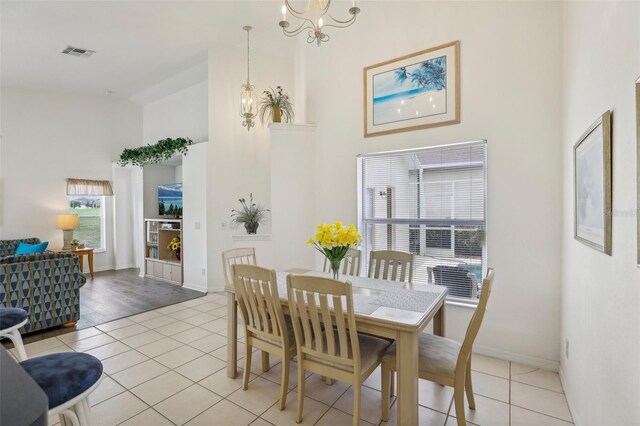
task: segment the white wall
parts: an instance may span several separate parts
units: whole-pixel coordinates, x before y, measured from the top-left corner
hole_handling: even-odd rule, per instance
[[[114,199],[113,197],[114,231],[113,235],[114,241],[114,270],[123,269],[136,267],[136,258],[134,240],[135,230],[135,222],[134,207],[138,201],[140,196],[140,191],[138,191],[138,186],[133,183],[136,177],[137,168],[131,167],[121,167],[114,163],[113,166],[113,181]]]
[[[158,186],[164,184],[175,183],[176,171],[176,167],[174,166],[159,164],[150,164],[143,167],[143,178],[144,218],[160,218],[158,205]]]
[[[184,156],[182,169],[183,195],[183,270],[184,286],[200,291],[207,291],[207,223],[206,219],[207,173],[206,168],[208,143],[201,143],[191,146],[188,155]]]
[[[283,271],[292,267],[314,269],[316,249],[303,245],[315,232],[317,225],[314,221],[315,199],[312,189],[314,185],[314,156],[316,141],[316,126],[306,126],[282,124],[271,125],[271,172],[270,176],[271,186],[272,246],[272,251],[277,254],[273,267]]]
[[[184,281],[186,286],[198,290],[206,291],[206,272],[207,266],[206,235],[206,167],[207,143],[191,145],[188,155],[182,157],[182,164],[174,166],[158,165],[144,167],[144,217],[150,218],[158,217],[157,198],[157,186],[162,183],[183,182],[183,235]],[[143,106],[143,136],[146,145],[167,138],[187,137],[196,142],[208,141],[208,83],[206,79],[206,71],[202,71],[204,80],[175,91],[176,80],[180,80],[181,73],[157,86],[151,91],[160,91],[166,95]],[[133,98],[144,98],[149,96],[147,92]],[[200,222],[200,229],[195,230],[195,222]],[[197,78],[203,78],[198,71]]]
[[[553,368],[559,360],[560,284],[560,241],[562,206],[561,163],[561,4],[548,2],[366,2],[357,23],[348,29],[331,31],[331,41],[318,48],[309,45],[306,50],[307,118],[318,125],[315,172],[316,222],[342,221],[356,223],[356,154],[429,146],[483,139],[488,139],[488,265],[496,269],[496,280],[488,311],[476,342],[477,350]],[[454,40],[461,41],[461,124],[365,139],[363,135],[363,67]],[[463,336],[473,310],[450,305],[447,316],[447,334],[455,338]]]
[[[208,108],[208,84],[206,80],[176,92],[152,103],[145,105],[143,109],[144,118],[143,129],[143,136],[145,144],[154,143],[161,139],[183,137],[191,138],[195,143],[208,140],[208,118],[207,114]]]
[[[234,246],[232,234],[243,232],[239,229],[229,229],[231,209],[239,207],[238,199],[242,197],[248,198],[250,192],[254,194],[255,202],[269,207],[270,199],[270,130],[259,123],[249,131],[242,126],[239,114],[239,105],[240,89],[246,78],[246,45],[228,49],[209,49],[209,144],[207,154],[207,226],[208,275],[209,289],[223,289],[224,283],[220,253]],[[270,86],[282,85],[292,93],[292,59],[261,55],[252,51],[251,62],[252,66],[251,81],[255,86],[258,93]],[[261,226],[257,233],[263,233],[269,228]],[[259,259],[260,263],[266,266],[270,265]],[[221,229],[223,222],[227,229]]]
[[[563,256],[562,327],[562,344],[569,339],[569,357],[562,356],[562,378],[576,424],[594,424],[625,425],[640,424],[640,364],[640,268],[636,267],[636,215],[636,178],[636,152],[635,81],[640,75],[640,2],[567,2],[563,4],[564,74],[564,129],[562,149],[564,199],[562,239]],[[584,131],[604,112],[612,109],[613,137],[613,238],[612,257],[603,254],[573,240],[573,145]]]
[[[65,179],[70,177],[79,178],[112,180],[112,162],[116,160],[123,148],[139,145],[142,137],[142,115],[139,107],[127,101],[105,97],[81,96],[7,88],[2,88],[2,156],[2,177],[4,192],[0,205],[2,212],[2,239],[9,239],[35,236],[55,247],[62,247],[62,231],[55,229],[55,215],[69,211]],[[113,232],[113,210],[112,197],[107,197],[106,252],[95,254],[95,269],[111,269],[114,263]]]

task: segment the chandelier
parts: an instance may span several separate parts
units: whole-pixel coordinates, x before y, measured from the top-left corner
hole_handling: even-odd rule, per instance
[[[330,10],[331,0],[308,0],[305,9],[301,11],[294,9],[288,0],[284,0],[281,10],[282,14],[282,19],[279,24],[285,35],[293,37],[308,29],[307,38],[307,43],[317,42],[318,47],[323,42],[329,41],[330,37],[322,31],[327,27],[344,28],[353,24],[360,9],[355,4],[355,0],[353,0],[352,6],[347,10],[351,17],[346,20],[335,19]],[[299,26],[294,29],[288,29],[291,25],[287,19],[287,13],[291,14],[294,18],[301,21]]]
[[[242,123],[243,127],[247,127],[248,132],[255,124],[255,120],[257,109],[257,98],[254,91],[254,87],[250,82],[249,74],[250,68],[249,31],[253,28],[250,26],[244,26],[243,28],[247,33],[247,79],[246,83],[242,85],[240,109],[240,116],[244,119]]]

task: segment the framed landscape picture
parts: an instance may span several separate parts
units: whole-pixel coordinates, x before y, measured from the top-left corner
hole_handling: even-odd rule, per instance
[[[607,111],[583,134],[574,146],[574,238],[583,243],[606,254],[611,255],[612,196],[611,143],[611,112]]]
[[[364,136],[368,137],[460,123],[460,81],[459,40],[450,43],[390,60],[364,68]]]

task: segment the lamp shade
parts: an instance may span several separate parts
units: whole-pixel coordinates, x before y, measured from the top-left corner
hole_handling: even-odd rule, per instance
[[[56,217],[56,228],[63,230],[75,230],[78,226],[78,214],[63,214]]]

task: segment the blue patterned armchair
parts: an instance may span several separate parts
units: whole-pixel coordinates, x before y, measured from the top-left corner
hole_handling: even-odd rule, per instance
[[[31,244],[37,244],[41,241],[35,237],[21,240],[0,240],[0,306],[23,308],[28,312],[29,321],[21,332],[26,333],[57,326],[70,322],[78,321],[80,314],[79,288],[86,282],[86,278],[80,272],[79,258],[71,253],[53,253],[47,252],[38,254],[14,255],[20,242]]]

